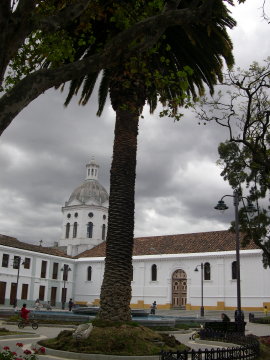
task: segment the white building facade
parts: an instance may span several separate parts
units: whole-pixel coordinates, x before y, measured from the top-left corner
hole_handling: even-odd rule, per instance
[[[22,303],[26,303],[32,306],[37,298],[46,305],[49,301],[52,306],[60,307],[65,302],[74,297],[74,278],[76,278],[76,264],[75,260],[67,256],[56,249],[32,245],[21,242],[14,238],[0,235],[0,305],[13,306],[16,301],[19,307]]]
[[[203,272],[203,303],[206,310],[231,310],[237,307],[236,275],[234,271],[235,257],[235,251],[227,251],[225,252],[214,252],[186,254],[145,255],[133,257],[133,274],[131,307],[148,309],[155,300],[159,309],[180,308],[190,310],[200,309],[202,300],[201,262],[204,266],[209,264],[210,273]],[[263,267],[261,251],[257,249],[241,251],[241,290],[242,308],[247,311],[261,310],[266,304],[270,309],[270,270]],[[77,270],[81,275],[76,281],[75,287],[76,301],[80,303],[90,303],[98,306],[100,290],[104,271],[104,257],[82,257],[77,260]],[[196,267],[200,271],[195,271]]]
[[[73,258],[63,254],[58,249],[30,245],[8,237],[0,236],[0,305],[12,306],[16,297],[19,307],[25,302],[32,307],[37,297],[44,303],[50,302],[54,307],[60,307],[71,298],[78,304],[98,305],[104,270],[104,256],[94,256],[97,251],[101,253],[100,248],[105,249],[104,243],[87,251],[77,258]],[[133,275],[131,308],[148,309],[155,300],[159,309],[179,308],[195,310],[200,308],[202,299],[201,264],[203,264],[203,300],[205,309],[214,310],[231,310],[237,307],[235,267],[235,250],[227,251],[200,252],[172,254],[133,255]],[[260,311],[266,304],[270,309],[270,270],[263,267],[261,257],[261,250],[257,249],[241,250],[241,290],[242,308],[246,311]],[[203,235],[213,235],[211,233],[191,234],[199,239]],[[18,269],[15,261],[19,256],[21,260],[18,277]],[[227,231],[213,232],[221,237],[226,235]],[[140,239],[135,239],[135,245],[141,248]],[[181,234],[180,239],[185,236],[189,239],[190,234]]]
[[[87,304],[98,305],[104,269],[109,198],[107,191],[98,181],[99,165],[92,159],[86,166],[86,176],[84,182],[74,190],[62,209],[63,217],[61,238],[56,248],[42,247],[21,242],[14,238],[0,235],[0,305],[13,305],[16,298],[19,306],[24,302],[32,306],[37,298],[45,303],[49,301],[53,306],[60,307],[71,298],[78,304]],[[172,235],[140,238],[134,239],[132,295],[131,308],[148,308],[156,300],[159,309],[179,308],[188,309],[199,309],[202,302],[202,289],[205,309],[234,310],[237,304],[235,246],[235,234],[225,231],[214,231],[204,233]],[[249,311],[261,310],[266,304],[270,309],[270,270],[263,267],[261,251],[251,242],[247,247],[241,250],[241,289],[242,309]],[[20,266],[15,264],[20,258]]]

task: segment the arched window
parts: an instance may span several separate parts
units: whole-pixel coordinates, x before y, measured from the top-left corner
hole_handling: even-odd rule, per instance
[[[102,226],[102,240],[105,240],[106,232],[106,226],[104,223]]]
[[[64,237],[69,238],[70,228],[70,223],[67,223],[66,226],[66,236]]]
[[[90,281],[92,280],[92,267],[90,266],[88,266],[87,271],[87,280]]]
[[[157,281],[157,268],[156,264],[153,264],[151,268],[151,280],[153,281]]]
[[[237,262],[235,261],[233,261],[231,265],[232,269],[232,278],[233,280],[237,279]]]
[[[78,226],[77,222],[74,222],[73,229],[73,238],[76,238],[77,236],[77,226]]]
[[[93,223],[91,222],[90,221],[87,225],[87,238],[92,238],[93,234]]]
[[[210,280],[211,278],[211,277],[210,262],[209,264],[208,262],[204,264],[204,280]]]

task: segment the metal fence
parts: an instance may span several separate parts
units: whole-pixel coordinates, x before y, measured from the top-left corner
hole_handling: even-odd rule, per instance
[[[230,341],[241,345],[238,346],[227,348],[206,349],[202,350],[200,349],[196,351],[194,350],[187,351],[167,352],[162,351],[160,355],[160,360],[240,360],[245,359],[249,360],[256,359],[260,352],[260,346],[259,342],[256,338],[252,337],[247,337],[243,336],[239,337],[234,337],[230,336]]]

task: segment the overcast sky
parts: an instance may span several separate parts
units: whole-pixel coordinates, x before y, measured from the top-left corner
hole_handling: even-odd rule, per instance
[[[61,208],[68,199],[71,193],[85,179],[85,165],[93,155],[100,166],[99,177],[100,182],[109,192],[109,174],[111,162],[114,127],[114,112],[108,103],[101,118],[96,117],[96,96],[84,107],[78,105],[75,99],[67,109],[63,107],[64,95],[51,89],[40,97],[22,112],[0,138],[0,233],[16,237],[20,240],[38,244],[42,238],[44,244],[50,245],[60,238],[62,218]],[[215,124],[199,125],[191,112],[187,112],[183,120],[176,123],[166,118],[159,118],[158,113],[150,116],[146,107],[143,118],[140,122],[138,145],[136,190],[135,236],[148,236],[209,231],[227,229],[233,217],[233,205],[229,198],[227,204],[231,209],[222,214],[213,209],[221,196],[232,193],[230,187],[220,176],[221,169],[215,164],[218,158],[217,145],[228,137],[224,129]],[[247,67],[254,61],[262,62],[269,55],[270,43],[270,26],[261,17],[261,0],[247,0],[247,3],[232,10],[238,25],[230,34],[233,41],[236,66]]]

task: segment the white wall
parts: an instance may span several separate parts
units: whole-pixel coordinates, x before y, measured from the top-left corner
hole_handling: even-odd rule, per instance
[[[218,302],[224,302],[226,307],[236,307],[237,303],[236,299],[236,280],[232,280],[231,264],[235,259],[235,252],[221,252],[219,253],[208,253],[194,254],[138,256],[133,258],[132,304],[136,304],[140,300],[147,304],[151,304],[155,299],[159,305],[167,305],[172,303],[172,289],[171,278],[175,270],[182,269],[187,273],[187,303],[193,306],[201,306],[201,268],[198,266],[199,271],[195,273],[194,268],[202,263],[209,262],[211,266],[211,280],[203,280],[204,298],[204,306],[216,307]],[[241,284],[242,308],[248,308],[255,307],[259,308],[263,306],[263,302],[270,302],[270,289],[269,280],[270,270],[263,269],[260,250],[246,250],[241,252]],[[77,274],[75,292],[78,300],[91,302],[99,297],[104,268],[103,261],[99,258],[81,258],[77,263]],[[151,268],[153,264],[157,264],[157,281],[151,281]],[[85,280],[87,269],[91,264],[93,271],[92,281],[90,283]]]
[[[215,253],[139,256],[135,256],[133,260],[132,304],[136,304],[143,300],[146,307],[155,300],[159,305],[168,306],[172,303],[172,275],[176,269],[183,269],[187,275],[187,304],[194,306],[201,306],[201,280],[200,265],[198,273],[194,271],[195,267],[207,261],[211,264],[211,280],[203,282],[204,290],[204,306],[216,307],[217,302],[224,302],[226,307],[236,307],[236,280],[231,280],[231,263],[236,260],[234,252]],[[92,303],[99,299],[104,270],[104,258],[86,258],[74,259],[55,256],[4,246],[0,246],[0,281],[6,282],[6,288],[5,305],[9,305],[11,282],[16,283],[17,275],[17,270],[13,269],[12,262],[14,256],[29,257],[31,261],[30,269],[25,269],[21,265],[18,290],[18,298],[20,303],[22,284],[29,284],[27,301],[31,306],[38,296],[40,284],[45,286],[45,301],[50,300],[51,287],[57,287],[57,306],[61,306],[61,292],[64,286],[61,269],[65,263],[70,266],[69,278],[65,285],[67,289],[67,299],[72,298],[76,301]],[[270,303],[270,270],[263,268],[260,250],[246,250],[241,252],[241,284],[242,308],[261,308],[264,302]],[[45,279],[40,279],[41,265],[42,260],[47,261],[47,273]],[[151,281],[151,268],[153,264],[157,264],[157,281]],[[57,280],[52,279],[53,262],[59,263]],[[9,268],[2,267],[2,260],[3,254],[9,254]],[[87,267],[92,266],[92,277],[90,281],[87,280]]]
[[[86,302],[93,303],[97,299],[99,299],[100,295],[100,290],[103,278],[104,270],[104,258],[92,258],[91,261],[85,260],[85,258],[77,259],[77,265],[76,263],[77,269],[76,276],[74,286],[74,292],[77,302]],[[92,266],[92,274],[91,281],[87,281],[88,266]]]

